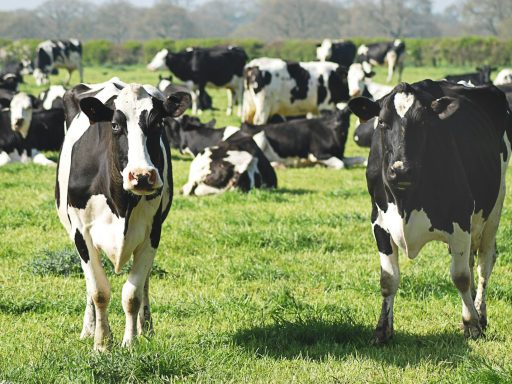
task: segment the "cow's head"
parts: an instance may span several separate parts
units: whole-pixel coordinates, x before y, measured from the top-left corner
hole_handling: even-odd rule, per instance
[[[10,106],[10,114],[11,126],[12,130],[20,133],[24,139],[28,134],[30,125],[32,118],[33,109],[35,105],[36,101],[35,97],[31,95],[27,95],[25,92],[20,92],[15,95],[11,101]]]
[[[112,105],[106,105],[94,97],[88,97],[80,100],[80,108],[88,117],[91,124],[105,122],[101,129],[111,129],[113,162],[116,168],[122,174],[122,183],[125,190],[138,195],[148,195],[153,194],[163,186],[163,156],[160,144],[161,137],[163,130],[163,119],[168,116],[176,117],[182,114],[190,104],[190,95],[186,92],[177,91],[166,97],[154,87],[140,84],[129,84],[121,90]]]
[[[166,58],[169,53],[168,49],[163,49],[157,53],[152,60],[147,66],[147,67],[150,71],[165,70],[166,68]]]
[[[35,79],[37,85],[40,86],[49,83],[49,78],[48,73],[46,73],[42,70],[39,68],[37,68],[33,71],[33,75]]]
[[[451,97],[442,97],[436,100],[429,94],[413,88],[409,84],[403,83],[397,86],[390,94],[376,101],[361,97],[353,99],[349,102],[349,107],[363,122],[375,117],[379,117],[376,128],[379,132],[380,143],[371,143],[381,146],[382,154],[382,171],[386,183],[393,191],[404,191],[413,186],[419,175],[429,132],[444,128],[439,122],[448,118],[459,109],[459,100]]]
[[[492,71],[496,71],[497,69],[496,67],[492,67],[488,65],[485,65],[481,67],[477,67],[476,70],[479,74],[481,84],[487,84],[492,82],[491,79],[491,73]]]
[[[349,67],[348,74],[348,81],[349,93],[350,97],[354,97],[362,95],[366,87],[366,81],[375,75],[374,71],[366,72],[362,64],[358,63],[354,63]]]
[[[332,55],[332,41],[329,39],[324,39],[322,43],[317,45],[316,54],[317,59],[321,61],[328,61],[328,60]]]
[[[6,73],[1,76],[0,81],[1,88],[16,92],[18,90],[18,86],[22,81],[22,76],[16,73]]]
[[[247,90],[251,88],[257,93],[263,89],[267,85],[272,81],[272,76],[270,72],[264,70],[262,71],[258,66],[246,67],[244,71],[245,86]]]
[[[21,60],[20,65],[20,74],[23,75],[28,75],[33,73],[34,69],[32,61],[29,59],[25,58]]]

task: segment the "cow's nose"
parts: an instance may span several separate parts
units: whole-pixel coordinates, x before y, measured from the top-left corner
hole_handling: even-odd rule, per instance
[[[405,162],[398,160],[400,161],[394,161],[391,165],[388,170],[388,180],[399,184],[403,184],[403,186],[410,184],[411,178],[411,169]]]
[[[139,171],[135,172],[129,172],[128,176],[130,183],[136,187],[134,188],[141,189],[152,189],[157,181],[157,172],[154,168],[143,172]]]
[[[15,126],[18,128],[22,127],[24,122],[24,119],[22,118],[18,118],[20,119],[16,119],[15,122]]]

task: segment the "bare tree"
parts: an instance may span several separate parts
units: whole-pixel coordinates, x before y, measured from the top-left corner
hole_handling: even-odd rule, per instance
[[[152,38],[156,37],[163,38],[170,38],[177,39],[197,36],[197,31],[195,25],[189,17],[187,11],[183,8],[171,4],[171,1],[161,1],[150,8],[145,12],[143,17],[139,20],[142,29],[144,29],[146,38]]]
[[[512,16],[512,9],[510,0],[466,0],[463,6],[463,14],[468,20],[473,27],[472,30],[474,30],[474,27],[483,28],[486,32],[496,36],[499,35],[500,29],[500,24]]]
[[[82,38],[86,37],[89,28],[91,28],[91,23],[88,23],[88,17],[91,13],[91,5],[85,1],[77,0],[47,0],[37,8],[36,12],[43,24],[46,37],[62,38],[77,37]]]
[[[94,35],[97,38],[108,39],[118,43],[131,38],[137,38],[141,36],[136,33],[137,28],[134,27],[135,22],[144,11],[135,7],[129,2],[125,0],[115,0],[97,8],[95,19],[95,25],[99,26],[95,28]]]

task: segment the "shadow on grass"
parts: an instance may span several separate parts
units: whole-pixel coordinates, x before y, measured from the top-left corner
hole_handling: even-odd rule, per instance
[[[388,345],[382,346],[373,345],[373,329],[361,324],[328,322],[312,320],[293,322],[281,322],[266,326],[256,327],[242,330],[233,335],[234,342],[260,357],[269,357],[279,359],[290,359],[304,358],[314,360],[321,360],[328,357],[339,358],[354,355],[360,356],[401,367],[420,364],[426,361],[437,363],[443,362],[455,365],[463,361],[470,350],[462,334],[456,330],[452,332],[442,332],[426,335],[404,333],[395,331],[395,337]]]
[[[307,189],[298,188],[296,189],[282,188],[278,187],[277,189],[273,189],[272,192],[273,193],[287,195],[303,195],[315,193],[315,191]]]

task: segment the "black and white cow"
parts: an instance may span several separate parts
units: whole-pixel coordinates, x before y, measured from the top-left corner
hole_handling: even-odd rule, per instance
[[[352,41],[324,39],[322,43],[317,45],[316,56],[319,61],[330,61],[346,67],[348,68],[353,62],[356,54],[356,46]]]
[[[75,115],[67,133],[59,158],[56,189],[56,202],[60,220],[74,242],[80,257],[86,280],[87,292],[87,301],[81,337],[94,337],[94,349],[101,350],[108,348],[111,337],[107,313],[111,290],[100,259],[102,252],[106,254],[114,265],[115,271],[119,272],[125,263],[133,257],[133,264],[122,290],[122,305],[126,315],[126,324],[123,342],[124,347],[130,345],[138,333],[151,332],[152,328],[148,295],[149,276],[160,238],[162,225],[171,207],[173,185],[169,146],[163,136],[162,121],[165,116],[177,116],[187,108],[191,97],[186,93],[177,93],[166,98],[153,85],[127,84],[116,81],[96,85],[80,84],[69,96],[78,98],[71,104],[71,110],[66,116]],[[77,103],[81,109],[77,112],[75,108]],[[66,109],[70,98],[66,98]]]
[[[358,48],[355,63],[362,63],[366,72],[371,72],[372,66],[375,65],[383,65],[387,64],[388,70],[387,82],[391,82],[395,69],[398,69],[398,81],[401,81],[401,78],[404,66],[405,50],[405,43],[398,39],[393,41],[367,44],[363,44]]]
[[[56,68],[64,68],[68,70],[68,77],[65,84],[69,84],[73,70],[79,70],[80,82],[84,81],[83,80],[82,53],[82,45],[80,41],[75,39],[69,40],[50,40],[44,41],[37,46],[36,53],[35,68],[33,74],[37,85],[41,85],[49,82],[49,74],[53,73]]]
[[[375,333],[377,343],[385,343],[393,337],[393,305],[399,282],[398,248],[413,260],[426,243],[435,240],[446,242],[451,256],[451,276],[462,300],[462,317],[465,336],[475,338],[480,336],[487,323],[485,296],[489,278],[496,258],[496,235],[505,193],[505,173],[511,152],[512,115],[503,93],[493,86],[466,87],[456,84],[427,80],[411,85],[404,83],[399,85],[387,96],[375,102],[365,98],[352,99],[348,106],[364,121],[377,116],[378,124],[372,142],[366,175],[372,206],[371,220],[381,263],[381,277],[382,309]],[[472,299],[474,258],[478,252],[478,278],[477,298]]]
[[[333,111],[339,103],[345,102],[349,100],[347,74],[347,70],[335,63],[329,62],[292,62],[271,58],[258,58],[249,62],[245,68],[244,100],[242,122],[257,124],[266,124],[271,115],[278,114],[285,116],[304,115],[308,113],[318,114],[324,111]]]
[[[23,75],[29,74],[33,72],[33,69],[30,61],[25,59],[15,62],[6,64],[0,71],[0,89],[6,89],[11,91],[16,92],[20,83],[24,83]]]
[[[445,80],[456,83],[460,82],[464,82],[470,85],[479,85],[490,84],[492,83],[491,76],[491,72],[496,70],[497,68],[486,65],[484,66],[476,68],[476,72],[462,74],[456,75],[446,75]]]
[[[182,188],[184,195],[191,195],[202,196],[216,194],[235,189],[246,192],[254,188],[277,188],[277,177],[275,172],[268,160],[250,136],[243,134],[239,132],[220,142],[215,146],[206,148],[191,162],[188,181]]]
[[[501,85],[508,84],[512,83],[512,68],[504,68],[499,72],[494,81],[494,85]]]
[[[350,110],[346,108],[342,110],[337,110],[329,115],[317,118],[292,120],[284,123],[261,125],[257,126],[242,124],[242,132],[250,134],[258,146],[273,165],[294,165],[298,160],[304,162],[318,163],[334,169],[341,169],[345,167],[344,154],[350,121]]]
[[[377,100],[389,93],[393,88],[393,87],[386,85],[373,82],[371,78],[374,76],[375,72],[366,72],[362,63],[354,63],[349,67],[347,76],[348,80],[349,93],[351,97],[362,96],[368,97]]]
[[[165,130],[171,147],[176,148],[182,153],[188,153],[195,157],[198,153],[202,152],[205,148],[214,146],[226,139],[236,132],[241,128],[231,126],[220,128],[214,128],[215,119],[207,123],[203,123],[196,117],[184,115],[180,118],[175,119],[171,118],[165,118],[164,123]]]
[[[51,85],[48,89],[41,92],[38,97],[40,101],[42,108],[46,110],[57,108],[63,109],[64,107],[63,98],[66,91],[66,88],[61,85]]]
[[[243,70],[248,58],[246,53],[242,48],[234,46],[220,46],[211,48],[201,48],[195,47],[176,53],[164,49],[157,53],[147,68],[153,71],[167,68],[182,81],[187,83],[189,87],[193,92],[193,113],[197,112],[198,104],[196,98],[202,99],[202,106],[208,105],[208,96],[205,92],[205,86],[227,88],[228,102],[227,114],[231,116],[234,98],[240,109],[242,104],[243,86]]]

